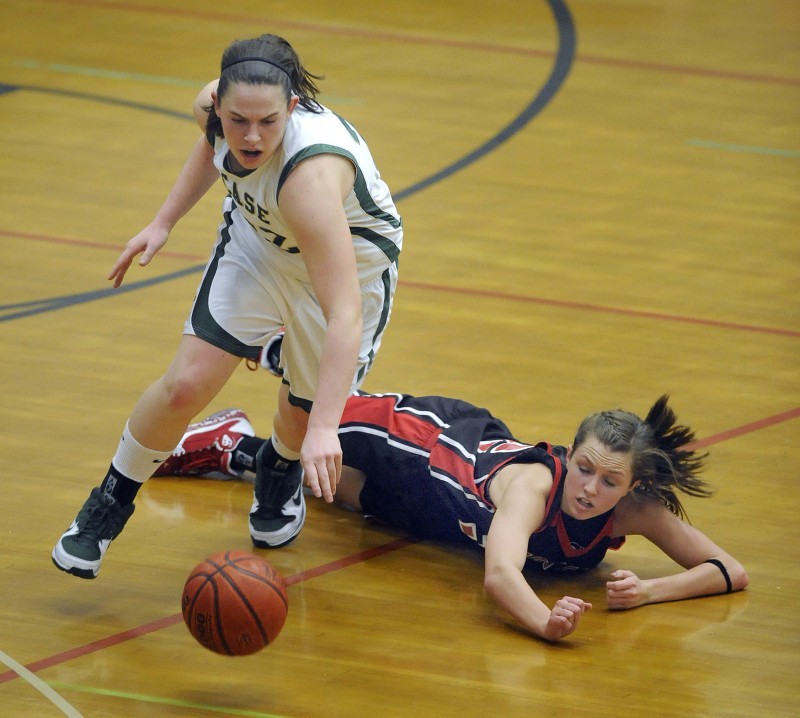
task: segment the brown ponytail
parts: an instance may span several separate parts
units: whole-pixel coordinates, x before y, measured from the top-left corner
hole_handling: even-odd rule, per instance
[[[713,495],[713,490],[699,475],[704,466],[707,454],[701,454],[687,447],[696,437],[690,428],[677,424],[677,416],[668,404],[668,394],[657,399],[644,420],[634,414],[620,410],[605,411],[588,416],[580,425],[574,441],[575,448],[585,441],[589,436],[593,436],[613,451],[630,452],[632,456],[632,479],[640,482],[637,491],[654,496],[664,503],[672,512],[681,517],[687,516],[677,492],[700,497]]]

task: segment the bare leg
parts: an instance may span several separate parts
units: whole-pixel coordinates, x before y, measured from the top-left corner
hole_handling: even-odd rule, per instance
[[[345,465],[342,468],[341,478],[334,498],[335,503],[344,505],[356,511],[361,511],[360,494],[365,482],[366,478],[365,474],[361,471]]]
[[[131,413],[128,425],[131,433],[139,443],[150,449],[160,451],[171,451],[179,442],[192,418],[204,409],[223,387],[241,361],[239,357],[230,354],[192,335],[184,335],[175,356],[166,373],[145,390]]]
[[[309,414],[301,408],[293,405],[289,402],[289,387],[285,384],[280,384],[278,408],[274,418],[273,429],[280,440],[291,450],[299,453],[307,430]]]
[[[71,526],[58,541],[52,552],[52,560],[59,569],[77,576],[90,579],[97,575],[108,546],[118,535],[134,511],[134,500],[141,485],[152,473],[158,460],[163,460],[177,445],[190,421],[219,392],[241,360],[193,336],[184,336],[176,354],[165,375],[146,389],[134,408],[102,485],[93,490]]]

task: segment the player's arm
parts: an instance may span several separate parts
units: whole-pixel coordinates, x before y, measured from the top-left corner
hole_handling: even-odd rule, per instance
[[[607,584],[608,607],[612,609],[626,609],[646,604],[678,600],[745,589],[750,579],[740,563],[699,530],[681,519],[655,498],[628,497],[622,500],[615,511],[614,522],[616,534],[640,534],[652,542],[685,570],[676,574],[649,579],[641,579],[629,570],[616,570]]]
[[[583,613],[592,607],[581,599],[564,596],[551,609],[538,597],[525,578],[522,572],[527,556],[528,540],[544,519],[546,502],[553,479],[548,468],[540,464],[520,464],[507,467],[493,481],[491,490],[496,509],[488,535],[485,550],[485,569],[484,586],[487,593],[507,612],[532,633],[542,638],[553,641],[563,638],[575,630]]]
[[[114,287],[120,286],[134,258],[140,253],[139,266],[146,266],[167,241],[173,227],[208,191],[220,176],[213,163],[213,150],[203,135],[195,143],[172,189],[151,223],[128,242],[125,249],[111,269],[108,279],[114,281]],[[196,121],[204,128],[201,121],[206,112],[201,109],[201,103],[206,100],[210,103],[212,83],[202,90],[194,104]]]
[[[306,433],[301,450],[301,459],[306,481],[315,495],[332,502],[341,471],[341,449],[338,437],[338,425],[351,388],[359,351],[362,332],[361,293],[353,242],[342,202],[352,188],[356,171],[348,159],[332,154],[325,154],[304,160],[293,170],[281,191],[279,203],[285,219],[298,243],[314,289],[328,325],[321,354],[317,387]]]

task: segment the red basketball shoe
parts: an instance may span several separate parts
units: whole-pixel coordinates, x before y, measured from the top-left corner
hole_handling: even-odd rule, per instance
[[[160,465],[154,476],[200,476],[224,480],[240,478],[240,475],[231,469],[231,460],[233,452],[243,436],[254,436],[255,432],[244,411],[237,409],[227,409],[216,413],[201,421],[190,425],[172,455]]]

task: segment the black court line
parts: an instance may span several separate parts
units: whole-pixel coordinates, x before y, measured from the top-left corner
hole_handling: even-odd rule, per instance
[[[0,317],[0,323],[35,315],[97,300],[130,292],[156,285],[202,271],[206,264],[200,264],[157,277],[135,282],[124,284],[115,289],[111,287],[92,291],[48,299],[30,301],[18,304],[0,306],[0,311],[8,313]]]
[[[564,0],[545,0],[551,9],[557,30],[558,46],[552,69],[545,83],[530,103],[506,126],[485,143],[449,165],[416,183],[392,195],[397,202],[447,179],[486,156],[523,129],[550,103],[564,83],[571,69],[576,54],[577,36],[572,16]],[[23,318],[117,295],[121,292],[134,291],[202,271],[206,263],[158,277],[126,284],[116,289],[111,288],[0,307],[0,323]],[[194,119],[191,115],[142,104],[85,93],[50,89],[32,86],[0,84],[0,95],[19,90],[52,94],[131,108],[183,119]]]

